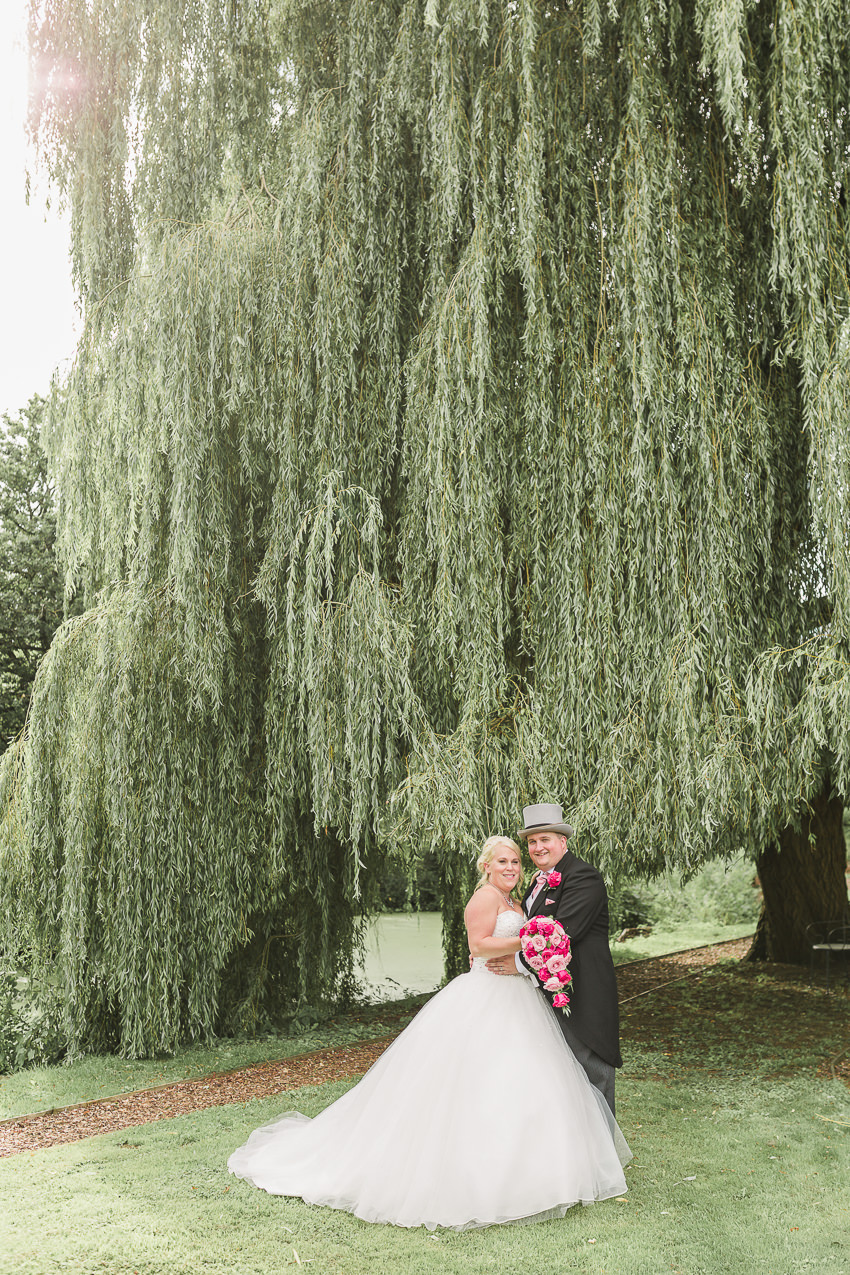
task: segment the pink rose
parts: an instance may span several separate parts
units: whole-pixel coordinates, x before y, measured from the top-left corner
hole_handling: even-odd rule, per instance
[[[542,921],[540,925],[540,932],[547,937],[550,937],[555,934],[555,925],[550,921]]]
[[[529,965],[536,971],[541,971],[544,967],[544,958],[538,954],[527,957]]]
[[[562,986],[571,984],[572,980],[571,974],[566,970],[562,970],[557,972],[555,976]]]
[[[532,935],[529,945],[536,951],[541,952],[546,949],[546,942],[543,936],[539,934]]]
[[[548,968],[551,973],[555,973],[566,969],[566,962],[563,955],[555,950],[548,958],[547,963]]]
[[[547,882],[548,886],[554,888],[560,885],[562,878],[561,873],[552,870],[547,877]]]
[[[546,990],[552,992],[559,992],[561,985],[559,979],[556,977],[551,977],[545,981],[543,985]]]
[[[556,1008],[565,1008],[569,1003],[569,998],[564,993],[560,992],[553,998],[553,1006]]]

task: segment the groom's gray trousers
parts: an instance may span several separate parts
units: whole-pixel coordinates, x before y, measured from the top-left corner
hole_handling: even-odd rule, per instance
[[[559,1026],[574,1055],[585,1071],[590,1081],[602,1094],[613,1115],[615,1116],[615,1083],[616,1069],[605,1061],[578,1039],[567,1020],[559,1022]]]

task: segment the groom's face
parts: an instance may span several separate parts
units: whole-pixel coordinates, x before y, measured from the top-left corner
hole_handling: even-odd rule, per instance
[[[528,835],[527,843],[528,849],[531,858],[537,867],[543,870],[553,869],[566,852],[567,838],[552,832],[541,832]]]

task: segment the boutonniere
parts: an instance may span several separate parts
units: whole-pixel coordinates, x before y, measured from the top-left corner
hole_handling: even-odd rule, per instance
[[[553,889],[560,885],[562,879],[561,872],[553,871],[545,875],[547,886],[551,889]]]

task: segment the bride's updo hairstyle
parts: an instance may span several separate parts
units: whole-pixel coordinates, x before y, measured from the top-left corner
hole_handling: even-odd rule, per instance
[[[481,875],[475,887],[475,891],[490,882],[485,870],[492,860],[499,847],[507,847],[516,852],[520,860],[520,867],[519,878],[513,891],[522,890],[524,883],[524,878],[520,848],[516,842],[507,836],[497,834],[488,838],[484,843],[476,864],[476,868]]]

